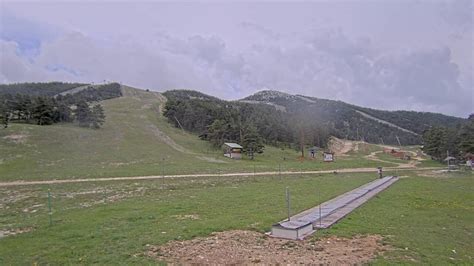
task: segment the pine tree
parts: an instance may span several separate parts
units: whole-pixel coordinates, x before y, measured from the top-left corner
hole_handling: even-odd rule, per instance
[[[84,127],[89,127],[92,121],[92,113],[88,105],[85,101],[81,100],[83,101],[78,102],[76,106],[75,114],[75,118],[79,125],[79,126]]]
[[[436,159],[440,160],[444,159],[446,152],[446,148],[447,144],[446,143],[447,133],[445,128],[439,127],[433,127],[425,132],[423,136],[424,147],[423,148],[424,152]]]
[[[10,112],[8,104],[7,99],[0,99],[0,121],[4,128],[8,128],[10,117]]]
[[[58,102],[57,105],[57,122],[71,122],[72,120],[72,113],[71,109],[66,103],[62,102]]]
[[[261,136],[259,134],[256,127],[254,125],[250,124],[250,125],[246,126],[243,132],[242,146],[244,147],[244,150],[247,154],[253,161],[254,158],[254,153],[262,153],[264,149],[263,141]]]
[[[54,113],[53,107],[51,103],[51,102],[47,100],[48,99],[42,97],[38,97],[33,111],[33,116],[36,120],[38,125],[49,125],[53,124],[54,120],[53,121]]]
[[[474,114],[471,114],[468,119],[467,123],[462,126],[459,132],[459,148],[461,152],[461,153],[466,154],[471,153],[469,154],[474,154]]]
[[[99,104],[97,105],[95,105],[92,110],[92,127],[98,129],[105,121],[105,116],[104,111],[101,105]]]

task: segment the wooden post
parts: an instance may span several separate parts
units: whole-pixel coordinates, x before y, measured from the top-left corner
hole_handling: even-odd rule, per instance
[[[49,216],[49,224],[51,227],[53,223],[52,220],[52,213],[51,198],[51,193],[49,188],[48,191],[48,200]]]
[[[318,201],[320,202],[319,207],[319,223],[321,229],[322,220],[321,222],[321,204],[322,206],[321,197],[321,191],[322,190],[318,189],[318,197],[319,197]]]
[[[286,197],[287,209],[288,221],[290,221],[290,215],[291,217],[290,212],[290,192],[288,187],[286,187]]]
[[[450,164],[449,160],[450,162],[449,157],[449,152],[447,149],[447,158],[446,156],[447,162],[447,167],[449,173],[450,171]]]

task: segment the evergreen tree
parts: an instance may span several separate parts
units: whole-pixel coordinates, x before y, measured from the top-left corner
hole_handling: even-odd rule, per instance
[[[81,101],[77,104],[75,112],[75,118],[79,125],[79,126],[84,127],[89,127],[92,121],[92,113],[86,101]]]
[[[54,113],[53,107],[50,101],[43,97],[38,97],[33,111],[33,116],[36,120],[38,125],[49,125],[53,124],[54,120],[53,121]]]
[[[10,116],[10,110],[9,108],[7,99],[0,99],[0,121],[4,128],[7,128],[9,124]]]
[[[103,124],[105,120],[105,116],[104,111],[101,105],[99,104],[98,104],[94,106],[92,110],[92,127],[98,129]]]
[[[446,142],[447,134],[445,128],[439,127],[433,127],[425,132],[423,136],[424,146],[423,148],[424,152],[436,159],[439,160],[443,160],[446,153]]]
[[[468,153],[473,154],[474,154],[474,114],[471,114],[468,119],[468,122],[462,126],[459,132],[459,148],[461,152],[463,155]]]
[[[58,102],[57,105],[57,116],[56,121],[59,122],[71,122],[73,119],[71,108],[65,103],[63,102]]]
[[[206,135],[206,137],[214,146],[218,147],[222,145],[227,139],[226,137],[227,133],[228,125],[224,120],[217,119],[208,127],[208,131]]]
[[[244,150],[247,154],[253,161],[254,158],[254,153],[263,153],[264,147],[262,138],[259,134],[256,127],[254,125],[250,124],[243,131],[243,139],[241,140]]]

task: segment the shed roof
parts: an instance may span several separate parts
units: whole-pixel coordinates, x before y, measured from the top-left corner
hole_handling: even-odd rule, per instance
[[[232,148],[238,148],[243,149],[243,147],[236,143],[224,143],[224,145],[229,147]]]

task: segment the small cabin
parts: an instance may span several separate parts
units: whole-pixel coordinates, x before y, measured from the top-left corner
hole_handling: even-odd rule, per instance
[[[316,152],[317,154],[318,147],[314,146],[308,149],[310,158],[315,158]]]
[[[224,156],[226,157],[234,159],[241,159],[242,157],[243,147],[236,143],[225,143],[223,144]]]
[[[323,161],[326,162],[333,162],[334,160],[334,153],[330,152],[324,152],[323,155]]]

